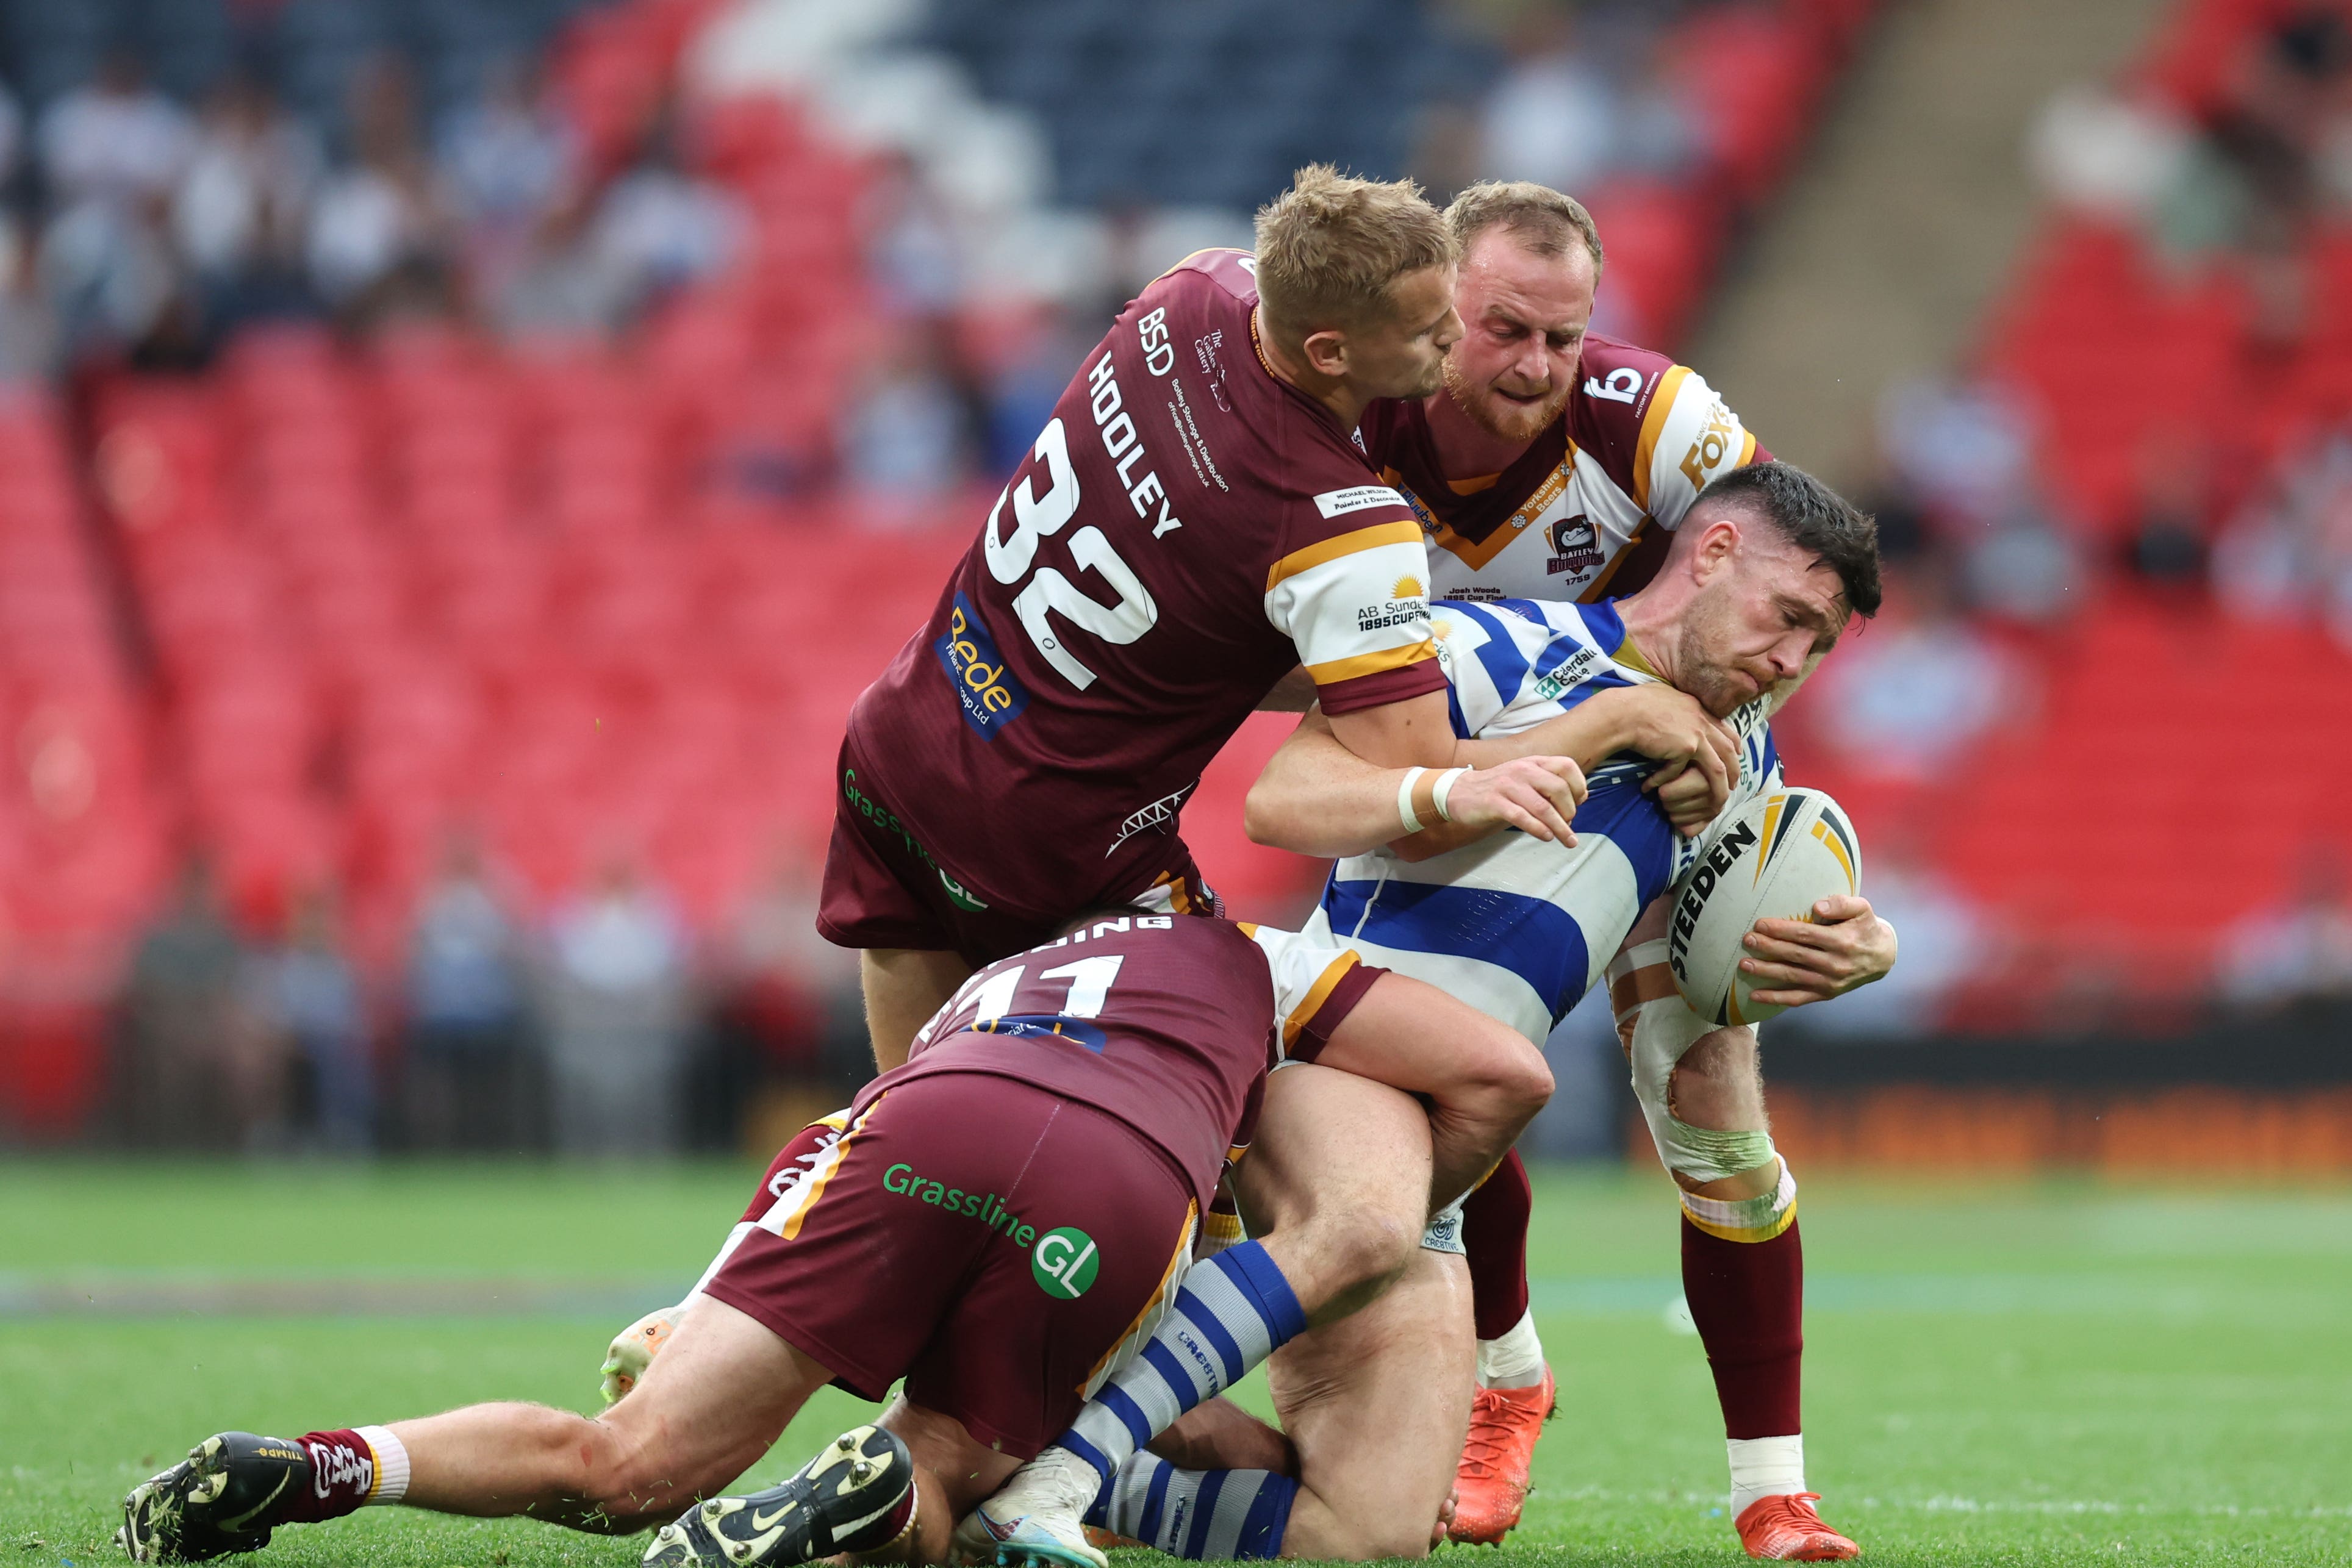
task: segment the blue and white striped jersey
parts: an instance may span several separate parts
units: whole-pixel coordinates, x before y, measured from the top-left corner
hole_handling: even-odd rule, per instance
[[[1381,850],[1338,862],[1305,935],[1350,946],[1367,961],[1425,980],[1519,1030],[1538,1044],[1605,969],[1643,910],[1667,889],[1696,856],[1697,841],[1678,836],[1641,784],[1656,764],[1622,753],[1588,773],[1589,796],[1573,819],[1579,842],[1571,849],[1509,830],[1416,863]],[[1629,644],[1613,601],[1585,604],[1504,600],[1493,603],[1443,602],[1432,605],[1439,656],[1449,675],[1454,727],[1465,737],[1514,734],[1559,716],[1603,690],[1658,680]],[[1726,810],[1779,785],[1779,758],[1769,727],[1769,702],[1742,706],[1728,721],[1742,743],[1741,770]]]

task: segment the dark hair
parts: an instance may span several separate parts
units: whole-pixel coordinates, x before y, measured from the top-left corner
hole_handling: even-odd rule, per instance
[[[1853,614],[1866,619],[1877,613],[1882,599],[1877,524],[1822,482],[1791,464],[1773,461],[1734,469],[1710,482],[1693,507],[1714,504],[1740,507],[1769,523],[1790,543],[1832,569],[1841,580],[1843,596]]]

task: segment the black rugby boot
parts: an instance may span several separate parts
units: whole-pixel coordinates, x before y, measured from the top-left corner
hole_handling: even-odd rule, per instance
[[[310,1483],[310,1467],[299,1444],[245,1432],[225,1432],[209,1437],[191,1450],[188,1458],[136,1487],[124,1500],[125,1521],[116,1538],[134,1562],[144,1563],[195,1563],[268,1545],[274,1511],[300,1493]]]
[[[643,1560],[648,1568],[782,1568],[842,1553],[874,1551],[898,1538],[912,1525],[914,1473],[905,1443],[887,1429],[868,1425],[851,1430],[830,1443],[790,1479],[774,1488],[741,1498],[718,1498],[701,1503],[659,1531]]]

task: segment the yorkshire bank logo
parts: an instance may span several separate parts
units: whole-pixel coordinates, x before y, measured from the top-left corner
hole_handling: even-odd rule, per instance
[[[1040,1237],[1032,1253],[1033,1276],[1045,1293],[1058,1300],[1074,1300],[1083,1295],[1095,1281],[1099,1268],[1099,1255],[1095,1242],[1085,1231],[1073,1228],[1058,1228]]]

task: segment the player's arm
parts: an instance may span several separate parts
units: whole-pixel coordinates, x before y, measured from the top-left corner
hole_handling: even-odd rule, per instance
[[[1584,773],[1575,758],[1558,756],[1496,758],[1495,767],[1459,766],[1468,769],[1383,768],[1367,759],[1339,740],[1331,720],[1312,710],[1254,782],[1245,804],[1245,826],[1254,841],[1307,854],[1329,857],[1363,852],[1406,835],[1405,810],[1427,826],[1423,836],[1451,827],[1470,838],[1509,825],[1543,839],[1575,842],[1570,821],[1585,794]],[[1466,742],[1464,747],[1477,752],[1483,743]],[[1444,787],[1443,811],[1437,794]]]
[[[1441,812],[1435,793],[1447,770],[1424,770],[1407,789],[1403,767],[1381,768],[1339,739],[1333,723],[1312,712],[1268,763],[1247,798],[1244,824],[1255,841],[1320,857],[1361,853],[1387,842],[1413,861],[1449,851],[1506,826],[1571,845],[1576,841],[1569,821],[1584,794],[1584,773],[1612,755],[1631,750],[1693,771],[1712,797],[1701,823],[1719,810],[1738,768],[1737,739],[1685,694],[1659,684],[1600,691],[1568,713],[1516,734],[1456,742],[1454,767],[1475,769],[1454,779]],[[1406,810],[1422,828],[1410,832]]]
[[[1446,768],[1460,765],[1426,596],[1429,558],[1421,530],[1394,490],[1370,485],[1315,498],[1337,510],[1402,514],[1317,538],[1278,559],[1269,570],[1265,602],[1266,619],[1293,641],[1301,666],[1339,745],[1376,766]]]

